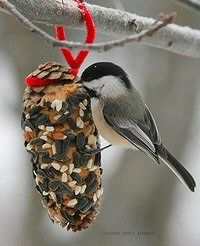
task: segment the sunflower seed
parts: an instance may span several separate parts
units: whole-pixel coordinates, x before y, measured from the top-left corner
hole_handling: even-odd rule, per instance
[[[56,194],[57,202],[58,204],[62,204],[63,200],[63,194],[61,190],[59,189],[58,188],[55,192]]]
[[[81,155],[77,152],[75,152],[73,156],[73,162],[75,167],[80,167],[81,165]]]
[[[76,206],[76,209],[79,210],[86,206],[88,202],[88,199],[84,197],[82,198],[78,201],[78,202]]]
[[[95,172],[90,172],[87,177],[86,180],[87,185],[88,184],[94,181],[95,177]]]
[[[44,125],[48,125],[50,123],[49,118],[47,115],[43,115],[41,116],[36,120],[35,125],[37,126]]]
[[[33,145],[37,145],[41,146],[45,144],[47,142],[45,140],[38,138],[37,138],[31,141],[32,146]]]
[[[41,190],[44,191],[48,192],[49,190],[48,184],[48,180],[46,179],[44,179],[43,183],[39,182],[39,184],[38,184]]]
[[[60,181],[52,180],[54,181],[50,181],[48,185],[49,189],[53,190],[53,191],[57,190],[60,184]]]
[[[99,166],[100,168],[101,164],[101,153],[100,152],[96,154],[95,157],[94,165],[97,166]]]
[[[67,103],[69,102],[64,102],[63,101],[62,106],[61,112],[64,112],[68,110],[68,108],[71,108],[68,106],[71,106]]]
[[[42,157],[42,162],[46,163],[47,164],[53,163],[51,162],[54,160],[47,155],[46,155]]]
[[[84,100],[86,98],[87,94],[84,92],[78,92],[74,94],[75,97],[81,99],[79,100]]]
[[[61,182],[59,186],[61,190],[65,193],[67,194],[65,195],[69,195],[67,196],[72,197],[74,195],[72,190],[70,186],[68,184]]]
[[[35,165],[38,161],[39,157],[38,153],[37,153],[33,150],[31,150],[32,158],[31,156],[31,160]]]
[[[72,224],[74,224],[74,217],[61,210],[61,214],[65,220]]]
[[[89,184],[86,189],[85,192],[86,194],[91,195],[93,194],[98,184],[99,183],[95,180],[90,183]]]
[[[58,140],[54,142],[56,143],[55,144],[56,150],[58,154],[62,154],[62,148],[63,142]]]
[[[71,116],[71,112],[69,110],[68,113],[67,113],[63,115],[58,119],[58,123],[60,124],[64,124],[68,122],[69,117]]]
[[[76,130],[77,129],[77,125],[75,121],[73,119],[69,118],[68,120],[68,124],[69,126],[72,130]]]
[[[22,113],[21,118],[21,128],[23,126],[25,119],[25,115],[26,114]],[[23,110],[23,109],[22,108],[22,110]]]
[[[85,145],[85,135],[83,132],[79,134],[76,138],[76,143],[79,150],[83,150]]]
[[[86,204],[86,205],[81,208],[79,208],[79,211],[83,213],[85,213],[92,207],[93,203],[93,201],[92,200],[88,200]]]
[[[57,170],[52,166],[51,166],[49,170],[54,174],[56,175],[60,175],[60,172]]]
[[[39,113],[42,109],[42,107],[40,106],[36,106],[38,107],[35,107],[29,110],[29,115],[31,118],[35,115]]]
[[[81,176],[77,173],[74,173],[74,171],[71,175],[72,178],[75,182],[76,180],[79,185],[82,181],[82,180]]]
[[[45,169],[46,176],[50,178],[54,178],[54,173],[49,169]]]
[[[81,157],[81,164],[84,168],[86,166],[88,162],[91,157],[91,156],[87,154],[83,154]]]
[[[69,102],[73,105],[77,105],[85,98],[85,94],[81,92],[77,92],[79,93],[76,93],[72,96],[69,98]]]
[[[45,171],[41,169],[38,169],[37,172],[37,174],[43,177],[47,177],[47,175]],[[38,176],[37,175],[37,177],[38,177]]]

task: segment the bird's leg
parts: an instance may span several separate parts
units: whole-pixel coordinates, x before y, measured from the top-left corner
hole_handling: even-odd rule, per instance
[[[84,150],[81,151],[82,153],[90,155],[93,154],[97,154],[108,148],[112,146],[111,144],[108,145],[102,148],[98,149]]]

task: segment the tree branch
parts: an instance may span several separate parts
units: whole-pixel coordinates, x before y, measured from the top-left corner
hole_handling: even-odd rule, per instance
[[[194,0],[176,0],[174,1],[180,2],[196,10],[200,11],[200,1]]]
[[[28,0],[10,0],[9,2],[14,4],[21,14],[25,16],[32,21],[48,24],[66,25],[73,28],[84,29],[84,24],[81,17],[81,13],[74,2],[69,0],[65,1],[63,6],[60,1],[52,0],[36,0],[32,1]],[[139,33],[144,32],[151,29],[155,22],[155,19],[137,16],[137,15],[109,8],[106,8],[94,5],[87,4],[87,5],[94,17],[97,28],[97,31],[105,33],[114,36],[124,36],[137,33],[136,32],[135,24],[137,24]],[[150,38],[141,39],[141,42],[145,44],[161,48],[180,54],[196,58],[200,58],[200,30],[194,30],[188,27],[183,27],[173,24],[171,24],[158,31],[155,35]],[[5,3],[5,0],[0,0],[0,3]],[[137,36],[133,38],[136,42]],[[95,45],[89,48],[94,49]]]
[[[121,46],[132,41],[136,41],[139,42],[148,36],[152,36],[159,30],[171,22],[175,19],[176,15],[175,13],[162,17],[162,21],[157,21],[148,29],[140,32],[140,33],[133,35],[127,36],[123,38],[116,40],[108,42],[93,44],[83,44],[78,42],[60,41],[59,41],[42,30],[29,21],[28,19],[19,13],[13,5],[6,1],[2,1],[0,0],[0,2],[1,6],[11,13],[16,16],[16,17],[22,24],[26,26],[28,30],[36,34],[41,37],[48,43],[54,47],[66,47],[72,49],[78,48],[102,51],[102,50],[106,51],[115,47],[120,46]]]

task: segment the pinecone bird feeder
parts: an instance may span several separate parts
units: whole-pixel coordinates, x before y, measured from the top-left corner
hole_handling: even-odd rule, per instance
[[[27,150],[32,156],[32,161],[33,175],[36,183],[36,187],[42,197],[43,206],[47,208],[48,213],[53,222],[55,222],[69,230],[77,231],[88,228],[94,221],[99,212],[99,200],[103,190],[101,186],[101,175],[102,173],[100,153],[94,154],[90,151],[96,149],[100,148],[99,138],[98,133],[93,121],[90,108],[90,102],[89,97],[83,89],[77,87],[78,77],[70,74],[70,70],[55,62],[48,62],[40,64],[37,69],[28,76],[27,79],[31,78],[43,81],[48,81],[48,85],[41,87],[26,87],[23,97],[22,128],[24,130],[25,146]]]

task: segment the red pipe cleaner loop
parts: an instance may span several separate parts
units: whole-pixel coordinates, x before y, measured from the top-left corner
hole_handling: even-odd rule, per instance
[[[91,14],[84,3],[80,0],[75,0],[73,1],[77,2],[79,9],[83,10],[82,11],[82,16],[85,22],[87,29],[87,34],[85,42],[87,44],[95,43],[94,42],[96,38],[96,29],[93,18]],[[78,71],[86,58],[88,56],[89,52],[88,50],[81,50],[75,58],[70,50],[65,48],[61,48],[62,53],[65,59],[68,63],[72,69],[76,69],[78,73]],[[62,41],[67,40],[67,38],[64,27],[63,26],[59,26],[57,27],[56,28],[56,34],[58,39]]]
[[[80,68],[89,53],[89,50],[81,50],[75,58],[71,50],[65,48],[61,48],[61,51],[65,59],[68,63],[71,68],[69,72],[75,76],[77,75]],[[87,29],[87,34],[85,42],[87,44],[95,43],[94,42],[96,38],[96,29],[93,18],[89,11],[83,2],[83,0],[73,0],[78,4],[78,8],[82,11],[82,16],[85,22]],[[36,87],[42,86],[46,86],[57,82],[57,80],[44,79],[40,79],[36,77],[27,77],[25,82],[27,86]],[[63,26],[60,26],[56,27],[56,34],[58,39],[62,41],[68,40],[67,39],[67,38],[64,27]]]

